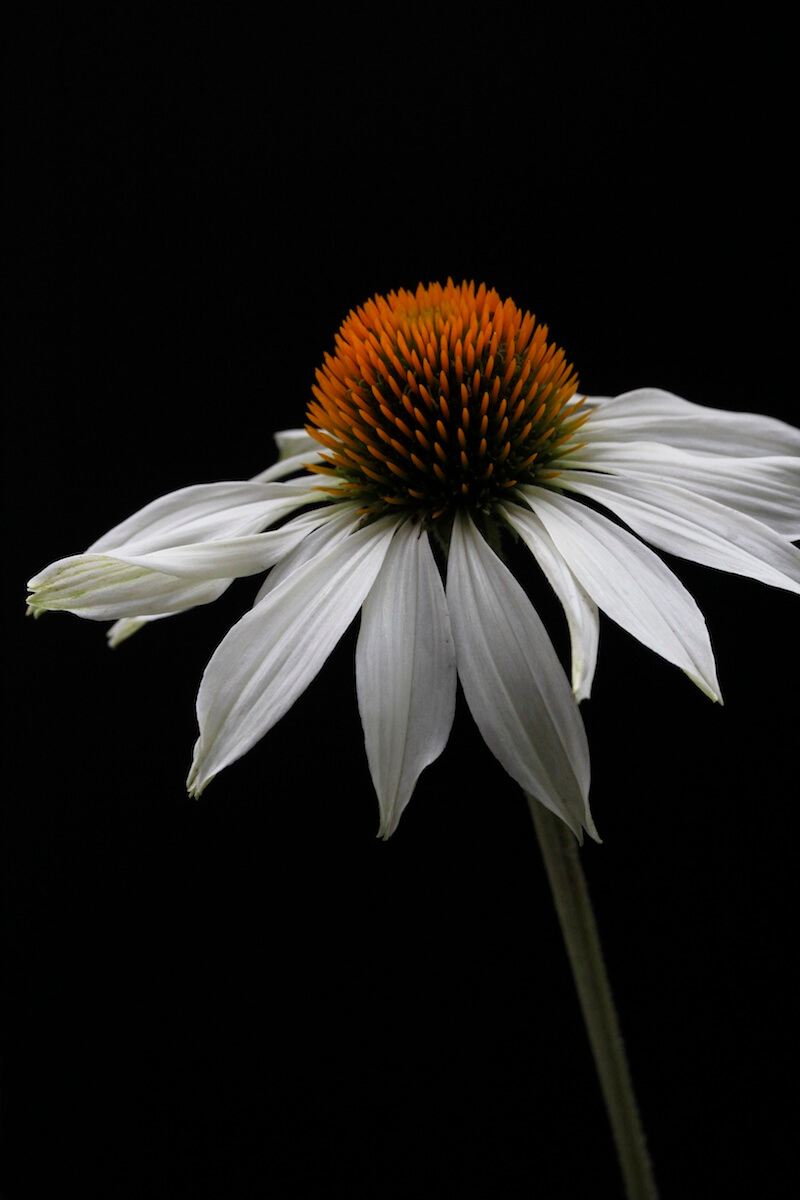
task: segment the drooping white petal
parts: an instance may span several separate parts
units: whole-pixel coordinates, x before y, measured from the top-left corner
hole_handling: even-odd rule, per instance
[[[469,708],[488,747],[519,785],[564,820],[580,840],[583,828],[599,841],[588,805],[590,765],[587,740],[580,714],[566,676],[543,625],[519,583],[489,547],[469,517],[460,512],[454,523],[448,565],[447,598],[456,646],[457,667]]]
[[[379,574],[364,603],[356,655],[357,692],[368,760],[381,812],[379,835],[387,839],[394,831],[423,769],[439,756],[447,743],[455,711],[456,685],[455,652],[443,585],[425,532],[409,520],[397,532],[389,548]]]
[[[385,518],[352,533],[292,572],[230,630],[212,657],[203,676],[196,705],[200,732],[187,784],[192,794],[198,794],[218,772],[244,754],[279,720],[311,682],[359,610],[376,577],[397,526],[396,518]]]
[[[535,513],[516,504],[499,504],[499,511],[530,549],[557,596],[564,609],[570,634],[571,654],[571,673],[573,692],[578,702],[589,698],[596,667],[599,639],[599,615],[597,606],[579,583],[556,548],[545,527]]]
[[[115,620],[120,618],[164,615],[208,603],[209,587],[203,583],[191,583],[105,556],[86,555],[59,561],[29,583],[28,612],[34,616],[46,611],[68,611],[90,620]]]
[[[333,541],[345,536],[352,529],[356,505],[340,503],[326,506],[292,519],[291,526],[293,531],[299,533],[303,526],[313,531],[301,539],[295,548],[286,553],[270,571],[255,600],[254,605],[287,574],[316,553],[321,545],[331,545]],[[144,617],[119,619],[109,630],[107,636],[110,648],[116,647],[147,623],[176,614],[165,612]],[[231,579],[207,583],[203,599],[194,599],[193,604],[209,603],[218,598],[231,583]],[[180,608],[192,606],[188,602]],[[290,530],[288,524],[283,530]]]
[[[694,600],[677,578],[656,555],[632,535],[601,514],[574,500],[537,486],[521,486],[517,491],[541,519],[558,549],[581,584],[603,611],[645,645],[680,668],[712,699],[720,701],[720,694],[712,649],[704,619]]]
[[[320,501],[320,493],[312,487],[308,479],[278,483],[230,482],[191,486],[166,495],[152,502],[109,531],[90,546],[87,553],[120,552],[144,553],[182,545],[246,534],[264,529],[304,505]]]
[[[323,509],[302,514],[278,530],[244,537],[177,546],[138,555],[130,552],[101,554],[90,553],[59,560],[29,582],[31,611],[64,610],[93,620],[111,620],[165,615],[206,603],[216,598],[232,579],[265,570],[302,541],[325,518]]]
[[[777,419],[752,413],[740,413],[710,408],[693,403],[661,389],[642,388],[611,398],[591,397],[585,402],[593,413],[580,432],[580,441],[656,441],[687,450],[694,450],[708,454],[722,454],[749,457],[800,454],[800,431]]]
[[[176,546],[146,553],[118,552],[112,557],[124,562],[181,578],[197,580],[203,579],[238,578],[258,573],[267,569],[291,551],[311,532],[326,522],[330,512],[326,506],[301,513],[279,529],[261,533]]]
[[[612,442],[590,441],[563,460],[569,467],[651,480],[663,480],[725,505],[760,521],[790,540],[800,539],[800,457],[780,456],[749,458],[703,454],[652,442]]]
[[[564,471],[559,474],[559,486],[590,498],[611,510],[639,535],[661,550],[718,569],[745,576],[794,592],[800,592],[800,550],[762,523],[714,501],[663,481],[657,483],[582,471]]]

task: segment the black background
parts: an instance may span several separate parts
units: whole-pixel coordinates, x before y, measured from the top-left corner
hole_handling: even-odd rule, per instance
[[[196,802],[182,788],[195,736],[193,701],[204,664],[257,585],[241,580],[215,605],[155,625],[109,653],[101,626],[66,616],[24,620],[24,580],[158,495],[193,482],[248,478],[273,460],[272,431],[301,424],[314,370],[347,310],[373,293],[448,277],[482,279],[547,321],[592,394],[659,385],[702,404],[797,419],[790,218],[787,28],[676,19],[664,5],[579,16],[373,8],[337,14],[147,5],[35,8],[11,55],[8,317],[13,380],[6,401],[6,586],[10,713],[3,806],[6,898],[4,1200],[27,1200],[73,1190],[84,1196],[449,1195],[617,1198],[622,1186],[526,805],[476,735],[462,701],[448,749],[424,776],[393,840],[382,844],[355,705],[352,630],[290,715]],[[726,706],[714,706],[678,673],[605,621],[594,698],[583,707],[593,754],[593,812],[605,843],[582,851],[663,1196],[781,1195],[793,1172],[792,1115],[784,1093],[795,1075],[796,597],[676,562],[709,620]],[[544,596],[541,605],[563,649],[563,621]]]

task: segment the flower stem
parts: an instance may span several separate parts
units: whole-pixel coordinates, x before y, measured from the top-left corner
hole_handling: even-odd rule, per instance
[[[617,1015],[603,958],[595,919],[579,857],[576,839],[565,824],[533,797],[526,794],[544,860],[613,1134],[628,1200],[657,1200],[657,1191],[640,1121]]]

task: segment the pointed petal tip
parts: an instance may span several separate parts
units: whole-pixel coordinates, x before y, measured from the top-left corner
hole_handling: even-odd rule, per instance
[[[568,827],[574,834],[579,846],[583,846],[584,842],[584,834],[587,833],[592,840],[598,844],[602,844],[602,839],[597,830],[592,817],[587,808],[586,816],[583,819],[583,823],[576,828],[570,821],[565,821]],[[558,815],[564,820],[563,814],[559,813]]]
[[[550,802],[546,802],[531,793],[525,792],[529,805],[540,804],[562,821],[575,837],[579,847],[584,844],[584,834],[587,833],[595,843],[602,844],[602,839],[597,830],[587,802],[584,802],[584,813],[580,819],[565,808]]]
[[[591,838],[598,844],[602,844],[603,840],[600,836],[598,831],[590,814],[587,814],[589,823],[586,827],[586,830]]]
[[[202,777],[200,768],[202,755],[201,748],[201,739],[198,739],[195,745],[193,760],[186,781],[186,786],[189,796],[195,799],[199,799],[206,786],[210,783],[213,776],[206,778]]]
[[[108,630],[106,634],[107,644],[110,649],[115,649],[136,632],[145,622],[144,620],[139,621],[134,618],[122,618],[114,623]]]
[[[387,812],[382,811],[380,815],[379,826],[376,834],[376,838],[385,842],[389,840],[395,832],[399,823],[399,814],[395,815],[393,811]]]
[[[699,675],[688,672],[684,672],[687,676],[700,690],[703,694],[716,704],[723,705],[723,701],[719,684],[715,676],[710,679],[706,679]]]

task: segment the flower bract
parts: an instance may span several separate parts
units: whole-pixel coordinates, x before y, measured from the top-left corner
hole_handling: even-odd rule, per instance
[[[800,593],[800,431],[771,417],[715,410],[650,387],[611,397],[581,396],[575,371],[535,318],[484,286],[450,282],[375,297],[349,313],[317,374],[305,429],[277,434],[279,461],[251,480],[191,486],[158,499],[101,537],[83,554],[58,560],[30,581],[30,611],[62,610],[113,623],[109,640],[115,645],[149,622],[217,599],[236,577],[265,574],[252,606],[229,631],[208,662],[197,699],[199,734],[187,785],[194,795],[263,737],[306,690],[341,637],[360,614],[355,663],[357,699],[384,838],[393,832],[423,770],[443,752],[454,718],[458,679],[479,733],[510,777],[562,819],[577,836],[597,834],[589,806],[589,751],[578,704],[590,695],[598,656],[600,611],[685,674],[712,700],[721,699],[714,658],[703,614],[658,551]],[[565,671],[528,594],[503,559],[503,547],[510,537],[527,547],[564,608],[570,636],[570,669]]]

